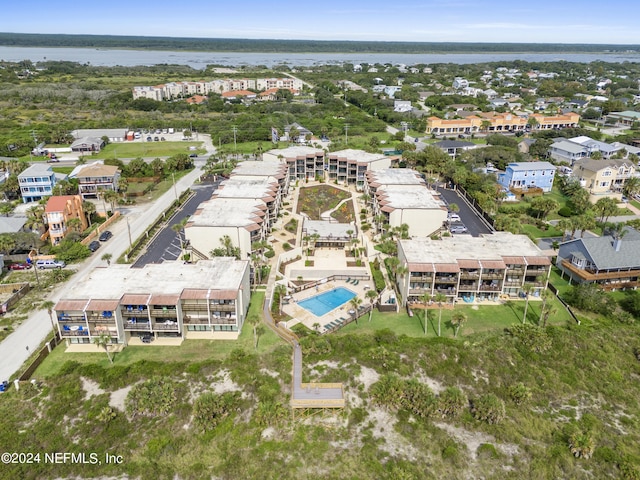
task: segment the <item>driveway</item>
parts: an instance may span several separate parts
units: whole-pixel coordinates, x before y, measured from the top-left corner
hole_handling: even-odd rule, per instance
[[[457,204],[459,208],[459,215],[463,224],[467,227],[469,234],[475,237],[479,236],[481,234],[492,233],[492,231],[480,218],[458,193],[457,191],[440,188],[438,192],[447,205],[453,203]]]

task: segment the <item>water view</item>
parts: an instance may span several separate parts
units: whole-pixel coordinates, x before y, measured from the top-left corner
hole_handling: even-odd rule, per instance
[[[204,69],[208,65],[237,66],[246,65],[250,66],[263,65],[270,67],[283,64],[294,66],[309,66],[321,64],[355,63],[428,64],[444,63],[467,64],[520,60],[531,62],[565,61],[587,63],[595,61],[603,61],[612,63],[633,62],[640,62],[640,53],[594,53],[590,54],[574,53],[567,54],[549,53],[425,54],[345,53],[274,53],[186,52],[139,50],[121,50],[78,48],[68,48],[16,47],[0,46],[0,60],[15,62],[26,60],[36,62],[48,60],[87,63],[97,66],[147,66],[161,64],[176,64],[187,65],[195,69]]]

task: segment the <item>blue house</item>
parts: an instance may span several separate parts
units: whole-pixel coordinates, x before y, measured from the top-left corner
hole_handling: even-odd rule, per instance
[[[24,203],[40,200],[45,197],[52,196],[52,189],[56,182],[56,178],[51,166],[44,163],[38,163],[32,165],[18,175],[18,179],[20,190]]]
[[[500,173],[498,177],[498,183],[507,189],[516,189],[525,190],[529,188],[540,188],[545,192],[551,192],[556,166],[548,162],[522,162],[520,163],[509,163],[504,173]]]

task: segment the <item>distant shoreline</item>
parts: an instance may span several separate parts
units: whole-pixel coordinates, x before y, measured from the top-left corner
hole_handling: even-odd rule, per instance
[[[570,44],[513,43],[423,42],[337,41],[249,39],[149,37],[132,36],[46,34],[0,33],[0,46],[11,47],[83,48],[102,50],[115,50],[156,51],[224,53],[236,54],[245,53],[282,54],[286,53],[309,54],[319,53],[364,54],[467,54],[481,53],[500,54],[533,54],[537,53],[558,54],[640,54],[640,45]]]

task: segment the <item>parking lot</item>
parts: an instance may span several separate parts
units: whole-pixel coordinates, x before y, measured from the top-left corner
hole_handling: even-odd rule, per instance
[[[482,234],[493,232],[456,191],[440,188],[438,192],[447,205],[453,203],[457,204],[459,208],[458,214],[460,217],[460,221],[468,228],[468,234],[476,237]]]
[[[183,231],[177,233],[171,229],[172,226],[191,216],[202,202],[209,199],[217,187],[219,183],[203,183],[191,187],[195,194],[172,218],[168,220],[165,227],[160,231],[152,242],[147,247],[146,251],[137,260],[132,266],[136,268],[140,268],[149,263],[161,263],[164,261],[175,261],[180,254],[181,239],[184,243],[184,235]]]

